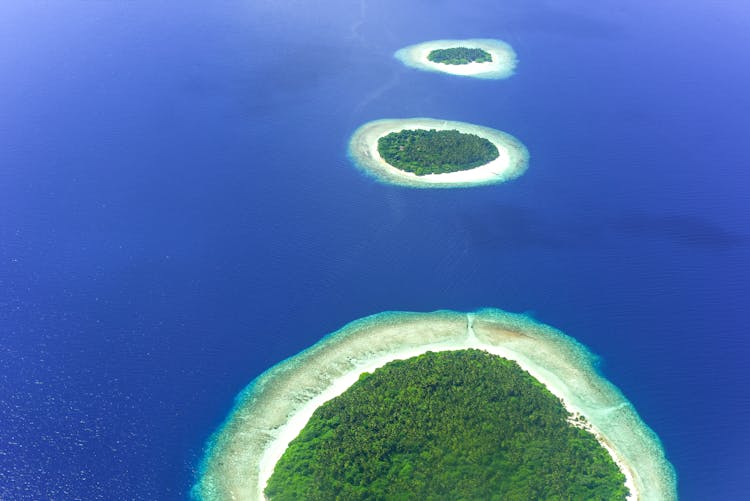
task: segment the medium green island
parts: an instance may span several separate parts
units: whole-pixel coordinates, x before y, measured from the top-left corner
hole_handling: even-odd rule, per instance
[[[428,60],[433,62],[452,65],[462,65],[474,62],[483,63],[492,61],[492,55],[488,52],[480,48],[452,47],[452,48],[432,50],[427,56]]]
[[[354,132],[349,142],[348,153],[355,166],[369,176],[386,183],[417,188],[450,188],[478,186],[505,182],[520,176],[528,167],[529,152],[519,140],[507,133],[491,128],[469,123],[421,117],[415,118],[377,120],[365,123]]]
[[[429,352],[409,359],[393,361],[371,373],[365,373],[347,391],[316,409],[308,423],[279,460],[264,492],[271,501],[299,500],[438,499],[490,500],[569,499],[625,500],[629,493],[623,473],[592,433],[581,428],[557,397],[515,362],[475,349]]]
[[[488,163],[499,157],[498,148],[489,140],[474,134],[462,133],[457,130],[416,129],[392,132],[378,139],[378,153],[389,164],[404,171],[413,173],[419,176],[430,174],[441,174],[471,169]]]

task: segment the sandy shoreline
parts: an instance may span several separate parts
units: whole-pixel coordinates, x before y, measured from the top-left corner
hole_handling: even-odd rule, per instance
[[[387,313],[356,321],[324,339],[309,349],[267,371],[239,396],[233,413],[209,443],[200,478],[193,491],[194,498],[208,500],[222,499],[263,500],[263,489],[276,464],[291,440],[297,436],[318,406],[342,393],[354,383],[362,372],[370,372],[392,360],[409,358],[425,352],[477,348],[514,361],[557,396],[572,414],[585,416],[588,427],[608,450],[626,477],[632,500],[676,500],[674,472],[665,458],[658,440],[616,388],[599,376],[593,364],[593,357],[581,346],[563,334],[519,316],[495,310],[483,310],[469,315],[453,312],[438,312],[429,314]]]
[[[465,40],[439,40],[429,41],[405,47],[397,51],[394,56],[407,66],[425,71],[446,73],[458,76],[471,77],[485,79],[503,79],[513,75],[517,62],[517,57],[510,45],[499,40],[491,39],[467,39]],[[476,62],[460,65],[452,65],[430,61],[428,56],[432,50],[453,48],[455,47],[479,48],[491,54],[493,61],[481,63]]]
[[[410,118],[406,119],[385,119],[368,122],[355,131],[349,142],[349,156],[355,164],[366,173],[383,182],[405,186],[424,188],[441,188],[477,186],[497,183],[513,179],[521,175],[527,169],[529,154],[524,145],[511,135],[491,128],[462,122],[441,120],[426,118]],[[442,174],[430,174],[421,176],[401,170],[387,163],[378,152],[378,139],[392,132],[397,132],[406,129],[424,129],[451,130],[478,135],[490,141],[498,148],[499,157],[488,163],[472,169]]]

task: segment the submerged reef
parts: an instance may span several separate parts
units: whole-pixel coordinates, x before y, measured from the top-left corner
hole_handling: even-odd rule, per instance
[[[266,371],[240,394],[230,415],[208,443],[198,480],[192,491],[194,499],[209,500],[237,499],[262,501],[267,483],[281,457],[318,408],[354,385],[364,373],[370,373],[392,361],[409,359],[425,353],[475,349],[513,361],[560,401],[576,425],[590,432],[607,451],[624,476],[629,499],[648,500],[676,500],[676,479],[658,438],[642,421],[632,406],[615,387],[599,374],[593,356],[580,344],[562,333],[528,318],[494,309],[486,309],[470,314],[448,311],[429,313],[388,312],[358,320],[329,335],[308,349]]]

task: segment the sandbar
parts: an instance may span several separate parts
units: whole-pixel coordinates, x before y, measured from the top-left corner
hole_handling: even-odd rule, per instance
[[[677,500],[675,474],[656,435],[642,421],[633,407],[616,388],[599,374],[594,357],[586,348],[561,332],[523,316],[494,309],[485,309],[469,314],[449,311],[426,313],[386,312],[353,322],[302,352],[278,364],[261,375],[237,397],[234,408],[225,422],[208,442],[198,481],[192,491],[193,499],[264,501],[263,491],[276,463],[319,406],[347,390],[363,372],[371,372],[393,360],[410,358],[426,352],[477,348],[516,362],[551,391],[573,415],[585,417],[588,428],[609,452],[626,477],[631,501]]]
[[[445,188],[478,186],[499,183],[513,179],[521,175],[528,168],[529,151],[518,139],[507,133],[491,128],[463,122],[442,120],[430,118],[408,118],[406,119],[385,119],[368,122],[357,129],[352,136],[349,143],[348,154],[355,165],[366,174],[384,183],[420,188]],[[455,130],[464,133],[474,134],[490,141],[497,147],[499,156],[489,163],[467,170],[438,174],[417,175],[397,168],[387,163],[378,152],[378,139],[392,132],[397,132],[406,129],[414,130],[418,129]]]
[[[517,61],[516,55],[511,46],[502,41],[494,39],[467,39],[465,40],[439,40],[429,41],[405,47],[397,51],[394,56],[408,66],[419,70],[446,73],[458,76],[471,77],[483,79],[504,79],[514,74]],[[478,48],[491,54],[492,61],[480,63],[474,62],[466,64],[454,65],[434,62],[429,60],[428,56],[433,50],[454,48],[455,47]]]

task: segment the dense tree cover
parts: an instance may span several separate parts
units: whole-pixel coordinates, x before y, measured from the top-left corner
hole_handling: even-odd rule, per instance
[[[490,53],[480,48],[455,47],[446,49],[438,49],[431,51],[428,55],[428,60],[433,62],[454,65],[461,65],[473,62],[492,62],[492,57]]]
[[[299,436],[294,439],[278,463],[265,491],[271,501],[304,500],[520,500],[624,500],[628,494],[623,475],[608,454],[591,434],[566,422],[569,416],[559,400],[515,363],[476,349],[450,352],[429,353],[404,361],[394,361],[371,374],[366,374],[346,392],[318,408]]]
[[[378,152],[385,161],[396,168],[419,175],[446,173],[470,169],[487,163],[497,158],[499,154],[497,147],[488,140],[473,134],[462,133],[456,130],[416,129],[418,130],[403,130],[385,135],[378,140]]]

